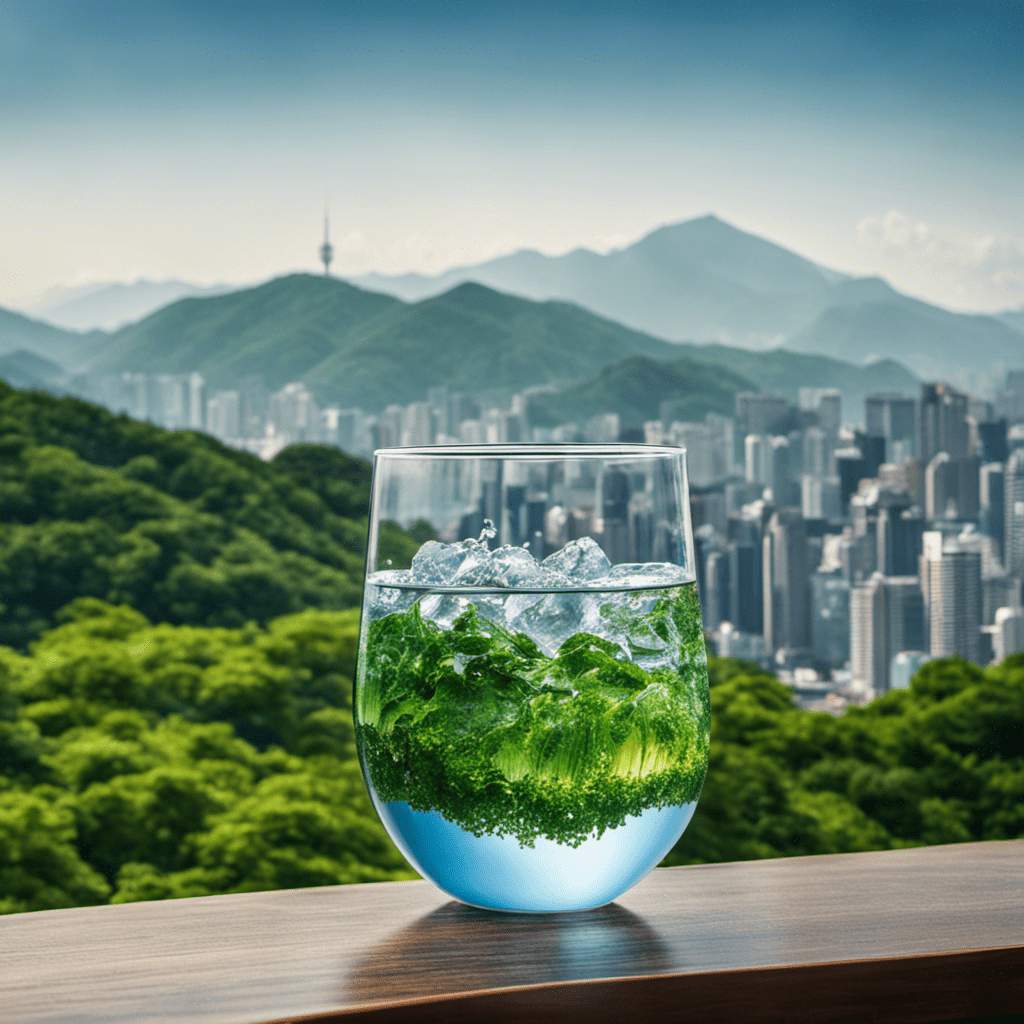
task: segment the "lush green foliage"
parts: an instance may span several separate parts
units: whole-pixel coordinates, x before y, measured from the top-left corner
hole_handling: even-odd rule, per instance
[[[372,811],[355,759],[349,699],[358,625],[357,612],[304,612],[275,620],[265,629],[252,625],[237,629],[152,625],[135,610],[84,598],[66,608],[63,624],[43,635],[28,656],[0,649],[0,912],[190,895],[413,877]]]
[[[357,613],[308,611],[237,629],[149,624],[136,610],[81,598],[24,654],[0,648],[0,912],[411,876],[372,813],[356,764],[349,695],[357,638]],[[1024,654],[984,671],[955,660],[928,663],[911,686],[837,718],[797,710],[786,687],[738,662],[712,661],[712,736],[707,778],[694,820],[666,864],[850,851],[1024,836]]]
[[[539,836],[577,847],[592,833],[599,835],[647,809],[696,800],[705,775],[709,726],[705,653],[695,584],[664,593],[649,612],[632,614],[620,606],[601,607],[634,648],[636,662],[623,661],[619,645],[587,632],[573,634],[548,658],[526,633],[515,634],[480,616],[472,604],[447,630],[421,616],[419,604],[375,621],[368,629],[366,666],[357,686],[357,727],[369,774],[382,801],[405,801],[413,810],[434,811],[477,835],[508,834],[531,846]]]
[[[712,671],[712,735],[708,777],[693,821],[666,863],[686,863],[842,852],[1024,836],[1024,653],[986,670],[952,658],[923,665],[908,690],[895,691],[839,717],[798,710],[787,687],[742,663],[718,661]]]
[[[0,602],[0,772],[0,912],[411,876],[374,815],[357,768],[350,705],[367,496],[368,466],[316,445],[290,448],[269,466],[199,435],[161,431],[74,401],[0,388]],[[668,860],[672,864],[1024,836],[1024,655],[985,671],[955,660],[928,663],[911,686],[837,718],[799,711],[785,687],[742,662],[712,661],[711,746],[707,778],[693,823]],[[489,637],[487,672],[533,656],[504,637]],[[381,543],[398,564],[407,564],[418,541],[389,526]],[[565,650],[567,675],[599,669],[601,650]],[[481,642],[478,633],[468,629],[460,642]]]
[[[322,276],[294,275],[228,295],[180,300],[113,334],[97,368],[104,371],[187,372],[198,369],[212,382],[233,387],[248,374],[259,373],[273,389],[298,378],[306,381],[321,400],[376,410],[394,402],[422,401],[429,387],[441,385],[473,393],[516,390],[532,385],[576,381],[628,354],[644,354],[670,358],[673,345],[562,302],[536,302],[466,283],[442,295],[411,304]]]
[[[643,356],[635,356],[604,368],[594,377],[555,394],[539,394],[531,401],[530,418],[539,423],[578,422],[601,413],[616,412],[624,424],[635,426],[660,417],[662,403],[670,402],[672,419],[700,420],[709,412],[734,415],[736,392],[756,389],[750,381],[729,370],[690,358],[675,359],[663,362]]]
[[[335,449],[303,445],[284,451],[271,465],[222,445],[205,435],[171,432],[114,415],[85,402],[14,391],[0,383],[0,643],[22,647],[54,623],[54,613],[76,597],[88,596],[133,606],[153,621],[232,626],[260,622],[308,607],[342,609],[359,603],[368,499],[368,465]],[[411,541],[392,528],[385,531],[382,550],[398,558],[409,557]]]
[[[847,361],[831,356],[778,348],[760,351],[716,343],[703,345],[685,345],[687,357],[713,364],[757,382],[757,389],[780,394],[796,405],[801,387],[835,387],[841,389],[846,409],[862,409],[865,396],[882,393],[895,393],[913,396],[919,393],[921,381],[901,363],[889,358],[875,359],[866,363]],[[852,358],[849,348],[837,344],[827,350]],[[890,351],[879,344],[878,352]]]
[[[699,345],[679,343],[670,357],[657,359],[635,355],[603,368],[594,376],[554,394],[538,394],[531,400],[531,417],[540,424],[580,421],[599,413],[617,412],[625,424],[634,425],[660,417],[665,402],[670,419],[700,421],[709,412],[734,415],[736,393],[747,390],[772,391],[796,403],[800,386],[839,387],[848,405],[859,407],[867,395],[884,392],[915,394],[920,382],[899,363],[885,359],[859,367],[835,358],[780,350],[756,351],[717,344]]]

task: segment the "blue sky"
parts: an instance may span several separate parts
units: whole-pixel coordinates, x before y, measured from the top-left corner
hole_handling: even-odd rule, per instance
[[[905,291],[958,308],[993,309],[1024,305],[1024,111],[1024,8],[1018,3],[787,4],[505,3],[82,3],[0,3],[0,175],[0,236],[8,240],[0,273],[0,304],[16,305],[54,285],[147,277],[242,282],[314,265],[324,198],[330,199],[339,273],[436,271],[527,246],[554,253],[582,245],[601,250],[627,243],[660,224],[712,212],[833,267],[860,273],[880,272]]]

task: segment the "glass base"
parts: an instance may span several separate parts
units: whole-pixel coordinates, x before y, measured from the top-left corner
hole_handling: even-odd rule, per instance
[[[679,839],[694,813],[695,803],[647,811],[627,818],[625,824],[574,848],[539,838],[533,848],[523,847],[514,837],[489,835],[477,837],[441,817],[438,813],[413,811],[405,802],[382,803],[375,801],[379,815],[403,854],[422,875],[459,901],[481,908],[503,911],[540,913],[582,910],[597,907],[614,900],[653,869]]]

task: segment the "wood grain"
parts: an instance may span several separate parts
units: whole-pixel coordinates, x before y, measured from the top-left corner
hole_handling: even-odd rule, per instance
[[[1024,841],[668,869],[655,872],[615,904],[593,911],[561,915],[498,915],[453,903],[425,881],[262,893],[18,915],[0,919],[0,1023],[8,1024],[97,1024],[101,1022],[247,1024],[320,1017],[320,1021],[563,1020],[571,1012],[589,1021],[638,1019],[640,1012],[668,1021],[932,1021],[1008,1013],[1024,1008]]]

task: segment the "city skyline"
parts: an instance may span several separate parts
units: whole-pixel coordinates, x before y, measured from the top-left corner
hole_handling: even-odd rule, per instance
[[[839,12],[802,4],[781,9],[755,4],[659,11],[645,5],[511,5],[500,12],[480,4],[342,6],[324,14],[311,5],[220,7],[201,16],[197,5],[129,7],[13,3],[0,16],[0,51],[11,74],[0,104],[5,126],[5,185],[0,228],[13,243],[0,284],[0,305],[16,306],[59,284],[179,277],[202,284],[251,282],[297,269],[317,270],[315,248],[325,192],[332,206],[336,274],[437,272],[528,247],[555,255],[582,246],[601,252],[628,244],[657,226],[711,213],[839,271],[884,276],[906,293],[952,308],[992,311],[1024,306],[1024,213],[1014,188],[1024,147],[1019,130],[1024,14],[996,5],[852,5]]]

